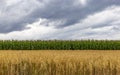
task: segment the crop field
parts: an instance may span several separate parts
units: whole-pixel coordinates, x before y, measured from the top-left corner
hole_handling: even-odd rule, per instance
[[[18,50],[1,50],[0,53],[0,75],[120,75],[120,51],[118,50],[115,51],[111,50],[107,51],[91,50],[83,50],[85,51],[79,50],[43,50],[39,50],[41,51],[36,50],[28,51],[30,50],[25,51],[21,50],[17,51]]]
[[[12,40],[11,41],[9,40],[3,41],[5,40],[1,40],[0,43],[0,50],[120,50],[120,40],[63,40],[65,41],[59,40],[50,40],[44,41],[46,40],[41,40],[27,41],[28,40],[24,41],[26,40],[22,41]]]

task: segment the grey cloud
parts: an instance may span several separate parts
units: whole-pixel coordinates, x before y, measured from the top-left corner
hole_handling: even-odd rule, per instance
[[[28,2],[27,0],[23,1],[21,0],[20,3],[17,3],[13,5],[7,6],[6,0],[5,2],[4,0],[2,4],[5,5],[1,7],[0,10],[0,26],[1,30],[0,28],[0,33],[7,33],[13,31],[17,31],[21,30],[26,29],[26,24],[33,23],[36,19],[35,17],[35,19],[28,16],[32,11],[35,11],[33,10],[37,7],[34,5],[32,8],[32,4],[33,4],[35,3],[31,3],[33,2],[31,1]]]
[[[76,24],[77,22],[78,24],[79,20],[83,20],[83,19],[92,14],[99,12],[112,5],[120,5],[120,1],[118,0],[89,0],[86,6],[82,6],[82,4],[76,4],[75,6],[75,3],[78,3],[78,0],[30,0],[32,1],[26,0],[22,0],[18,3],[10,6],[6,6],[5,1],[1,0],[0,4],[5,6],[0,7],[0,13],[3,13],[1,14],[0,15],[0,33],[7,33],[13,31],[17,31],[26,29],[26,25],[29,24],[30,24],[36,21],[40,18],[44,18],[48,20],[50,22],[63,19],[67,21],[66,22],[62,24],[55,26],[57,25],[53,25],[57,28],[61,28]],[[40,5],[41,4],[43,5]]]
[[[74,6],[74,1],[76,0],[72,1],[74,0],[67,0],[63,1],[59,0],[54,0],[51,2],[42,9],[41,10],[37,9],[38,10],[33,13],[33,14],[35,13],[34,17],[35,16],[50,19],[48,20],[53,21],[57,19],[66,19],[66,23],[62,24],[64,25],[60,25],[57,27],[62,27],[72,25],[78,22],[78,21],[83,19],[87,17],[87,16],[97,12],[101,11],[110,6],[115,5],[120,5],[120,1],[118,0],[110,0],[112,1],[108,0],[98,0],[100,1],[96,0],[92,0],[88,2],[87,6],[83,7],[81,6],[83,5],[80,5]]]

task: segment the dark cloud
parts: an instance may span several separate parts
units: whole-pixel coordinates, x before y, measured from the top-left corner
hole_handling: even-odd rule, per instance
[[[94,0],[88,1],[87,5],[85,6],[80,5],[80,4],[75,6],[74,4],[76,0],[67,0],[63,1],[59,0],[54,0],[52,1],[42,9],[41,10],[37,9],[38,10],[31,14],[34,14],[34,16],[39,17],[46,18],[51,21],[53,21],[57,19],[59,20],[60,19],[65,19],[66,21],[67,22],[62,25],[56,26],[58,27],[62,27],[72,25],[78,22],[78,21],[83,19],[89,15],[96,13],[105,9],[110,6],[115,5],[120,5],[120,1],[118,0],[101,0],[97,1],[99,0]]]
[[[66,20],[65,23],[63,23],[59,25],[53,25],[57,28],[62,28],[68,26],[73,25],[77,23],[78,23],[78,21],[82,20],[88,16],[92,14],[96,13],[103,10],[108,7],[114,5],[120,5],[120,1],[118,0],[88,0],[87,4],[85,6],[81,4],[80,4],[78,0],[30,0],[32,1],[26,0],[22,1],[22,0],[20,2],[13,5],[9,6],[6,5],[5,1],[1,0],[0,5],[5,5],[1,7],[0,8],[0,13],[3,13],[1,14],[0,15],[0,33],[7,33],[13,31],[17,31],[26,29],[26,25],[29,24],[30,24],[36,21],[40,18],[44,18],[48,20],[50,22],[63,19],[64,20]],[[107,25],[105,24],[103,23],[103,25]],[[43,5],[40,5],[41,4]]]

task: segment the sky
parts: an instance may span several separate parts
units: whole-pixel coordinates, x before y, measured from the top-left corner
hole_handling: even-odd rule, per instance
[[[53,39],[62,40],[74,40],[89,39],[104,40],[108,39],[109,40],[120,40],[120,0],[0,0],[0,40],[55,40]]]

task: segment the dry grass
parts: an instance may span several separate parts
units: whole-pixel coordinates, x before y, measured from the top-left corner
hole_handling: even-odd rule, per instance
[[[120,51],[67,51],[61,51],[57,50],[53,51],[49,50],[37,51],[33,50],[35,51],[0,51],[0,75],[120,75]]]

